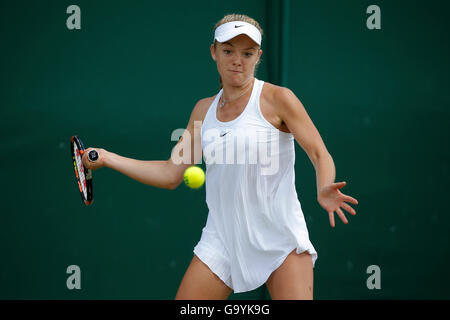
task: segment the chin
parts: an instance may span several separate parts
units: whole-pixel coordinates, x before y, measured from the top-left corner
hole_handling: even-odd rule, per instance
[[[226,82],[232,86],[241,86],[243,85],[249,80],[250,76],[248,76],[242,73],[236,73],[238,74],[233,74],[227,77],[226,78]]]

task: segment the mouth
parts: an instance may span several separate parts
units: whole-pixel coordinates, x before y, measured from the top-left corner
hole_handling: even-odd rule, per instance
[[[229,69],[230,72],[237,73],[242,73],[240,71],[230,70]]]

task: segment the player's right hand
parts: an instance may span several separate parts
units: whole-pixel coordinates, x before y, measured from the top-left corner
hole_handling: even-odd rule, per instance
[[[107,151],[101,148],[89,148],[84,150],[82,157],[82,161],[85,168],[95,170],[105,166],[105,160],[107,153]],[[91,150],[95,150],[96,151],[98,155],[98,159],[94,161],[92,161],[88,158],[88,154]]]

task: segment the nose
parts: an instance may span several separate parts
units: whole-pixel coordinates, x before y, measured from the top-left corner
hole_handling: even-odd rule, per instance
[[[240,57],[237,55],[235,55],[232,62],[233,66],[240,66],[242,65]]]

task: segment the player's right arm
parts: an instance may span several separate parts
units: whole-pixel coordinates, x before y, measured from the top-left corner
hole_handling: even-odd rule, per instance
[[[139,182],[155,187],[169,189],[174,189],[183,181],[184,171],[190,166],[201,161],[202,150],[201,147],[201,136],[200,132],[201,124],[212,100],[209,97],[198,101],[191,113],[187,127],[182,136],[172,150],[171,157],[167,160],[161,160],[145,161],[124,157],[112,152],[99,148],[88,148],[82,157],[83,163],[86,168],[95,170],[104,166],[117,171]],[[91,149],[95,149],[99,153],[99,157],[94,163],[88,160],[87,155]],[[180,157],[190,148],[190,159],[184,157],[185,161],[180,161]]]

